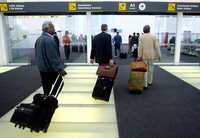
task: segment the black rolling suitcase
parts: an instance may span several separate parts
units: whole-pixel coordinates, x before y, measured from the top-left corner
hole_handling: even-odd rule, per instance
[[[127,57],[127,53],[120,53],[120,58],[122,59],[126,59]]]
[[[23,103],[18,106],[17,107],[14,112],[14,113],[11,118],[10,121],[15,124],[15,128],[17,126],[19,126],[19,128],[30,128],[31,131],[39,132],[40,131],[47,132],[52,117],[55,111],[58,106],[58,102],[57,97],[60,92],[61,91],[64,84],[64,82],[62,78],[62,76],[58,75],[49,95],[47,96],[46,96],[42,94],[36,94],[33,99],[33,102],[27,104]]]
[[[93,90],[92,97],[96,99],[104,100],[105,101],[109,101],[110,95],[112,90],[113,84],[113,79],[108,77],[98,77],[94,88]]]

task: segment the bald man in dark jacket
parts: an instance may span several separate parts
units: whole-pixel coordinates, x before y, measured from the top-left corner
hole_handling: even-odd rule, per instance
[[[90,59],[91,59],[91,63],[94,63],[96,61],[99,65],[103,64],[107,64],[111,63],[113,64],[112,56],[112,52],[111,35],[107,33],[106,34],[107,29],[107,25],[106,24],[102,24],[101,28],[102,32],[100,34],[96,35],[92,41],[92,47]]]

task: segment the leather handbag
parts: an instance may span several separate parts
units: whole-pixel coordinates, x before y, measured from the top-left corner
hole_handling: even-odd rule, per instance
[[[146,72],[148,68],[146,62],[145,64],[143,60],[137,60],[131,63],[131,70],[133,71]]]
[[[112,78],[114,80],[116,78],[118,71],[118,66],[115,64],[111,65],[99,65],[98,70],[97,68],[97,73],[95,73],[99,76],[97,77],[105,77]]]

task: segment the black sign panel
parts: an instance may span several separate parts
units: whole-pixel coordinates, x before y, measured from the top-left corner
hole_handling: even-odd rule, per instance
[[[117,9],[117,3],[113,2],[78,2],[76,3],[68,3],[67,9],[68,7],[67,11],[72,11],[76,12],[77,10],[77,12],[86,11],[91,11],[96,12],[103,11],[101,12],[110,11],[116,11]],[[74,4],[74,8],[73,5]]]
[[[176,10],[178,11],[191,12],[195,12],[200,13],[200,3],[177,3]]]
[[[165,2],[18,2],[14,3],[0,3],[0,12],[9,13],[53,13],[78,12],[85,12],[89,11],[94,12],[131,12],[146,13],[144,12],[153,13],[174,13],[178,12],[195,13],[200,13],[200,3],[185,3]]]

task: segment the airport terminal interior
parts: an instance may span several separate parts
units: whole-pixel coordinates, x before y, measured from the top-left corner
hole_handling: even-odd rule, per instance
[[[49,0],[43,0],[39,4],[37,0],[9,0],[7,1],[0,1],[0,96],[0,137],[5,138],[53,138],[57,137],[62,138],[108,138],[200,138],[200,133],[200,38],[200,0],[174,0],[118,1],[61,1],[57,2]],[[35,42],[42,32],[42,25],[44,21],[51,21],[54,25],[59,41],[60,56],[65,65],[65,70],[68,74],[63,77],[64,81],[64,86],[58,97],[59,106],[56,110],[51,121],[48,131],[45,133],[30,132],[29,128],[21,129],[14,126],[10,119],[16,108],[20,103],[31,103],[35,94],[44,92],[41,85],[40,75],[35,60]],[[96,72],[99,64],[90,64],[90,56],[93,37],[100,33],[102,24],[108,24],[108,32],[113,38],[118,31],[122,38],[121,52],[127,53],[127,57],[114,56],[114,45],[112,50],[113,59],[119,67],[118,74],[114,83],[109,102],[95,99],[91,96],[98,76]],[[137,94],[131,93],[128,89],[128,82],[131,70],[129,64],[135,61],[129,47],[130,43],[129,37],[135,33],[143,36],[143,27],[148,24],[151,28],[151,32],[156,38],[161,50],[161,59],[155,61],[154,66],[153,82],[151,86],[143,90],[142,94]],[[70,54],[69,59],[66,59],[64,50],[63,37],[67,30],[71,39],[70,48]],[[69,5],[75,3],[78,9],[70,9]],[[99,5],[103,9],[95,11]],[[161,8],[164,4],[166,11]],[[127,6],[120,8],[120,4]],[[129,7],[131,4],[134,10]],[[92,3],[97,7],[92,7]],[[85,5],[89,6],[89,11]],[[48,4],[45,8],[44,4]]]

